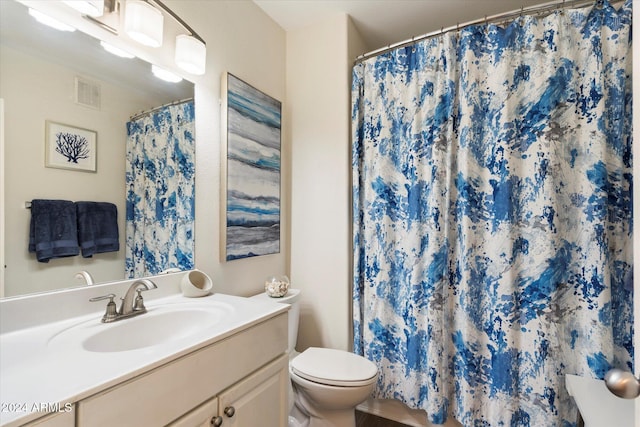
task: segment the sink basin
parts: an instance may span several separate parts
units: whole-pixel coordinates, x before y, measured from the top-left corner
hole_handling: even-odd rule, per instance
[[[211,327],[219,321],[222,313],[199,310],[180,310],[163,312],[156,314],[146,313],[136,318],[131,318],[132,322],[115,323],[111,328],[99,332],[87,338],[81,343],[84,349],[95,352],[110,352],[127,351],[157,345],[169,341],[184,338],[200,331],[204,328]]]
[[[151,309],[146,313],[127,319],[105,324],[93,319],[63,330],[51,338],[47,344],[51,346],[80,344],[85,351],[104,353],[131,351],[178,341],[184,338],[203,332],[219,323],[232,309],[223,305],[217,305],[212,307],[174,307],[170,306]]]

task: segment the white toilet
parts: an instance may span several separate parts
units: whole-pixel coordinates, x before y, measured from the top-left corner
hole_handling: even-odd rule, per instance
[[[373,390],[377,377],[377,367],[370,361],[358,355],[340,350],[311,347],[301,353],[295,352],[300,310],[299,305],[300,289],[290,289],[287,295],[281,298],[271,298],[264,293],[252,297],[290,304],[289,319],[289,370],[291,382],[289,409],[289,427],[355,427],[355,407],[367,399]]]

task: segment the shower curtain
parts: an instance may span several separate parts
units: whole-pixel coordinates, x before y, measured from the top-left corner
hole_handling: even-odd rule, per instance
[[[375,362],[380,370],[375,397],[401,400],[413,408],[425,409],[432,423],[441,424],[450,416],[468,426],[574,426],[578,414],[564,386],[565,373],[601,378],[610,367],[633,368],[632,268],[631,49],[630,33],[632,2],[619,6],[600,1],[585,9],[559,10],[545,16],[521,16],[507,25],[475,25],[365,60],[354,67],[352,92],[354,276],[353,291],[354,351]]]
[[[127,123],[126,185],[127,189],[126,216],[126,259],[125,263],[126,277],[142,277],[156,274],[171,268],[194,269],[195,165],[195,145],[194,134],[195,120],[193,99],[178,104],[160,107]]]

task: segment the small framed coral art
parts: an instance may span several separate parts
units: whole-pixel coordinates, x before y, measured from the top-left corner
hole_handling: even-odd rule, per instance
[[[83,171],[88,172],[96,172],[97,168],[97,132],[90,130],[51,121],[46,121],[45,158],[45,167]]]

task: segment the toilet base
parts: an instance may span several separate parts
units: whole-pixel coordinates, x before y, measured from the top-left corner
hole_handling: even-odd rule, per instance
[[[325,413],[323,418],[319,418],[310,416],[304,416],[298,411],[292,411],[292,414],[297,413],[297,416],[289,415],[288,427],[356,427],[355,414],[355,410],[344,410],[342,411],[332,411],[328,413]]]
[[[289,415],[288,427],[356,427],[355,409],[353,408],[333,410],[323,411],[322,418],[311,415],[306,411],[301,409],[295,404]]]

